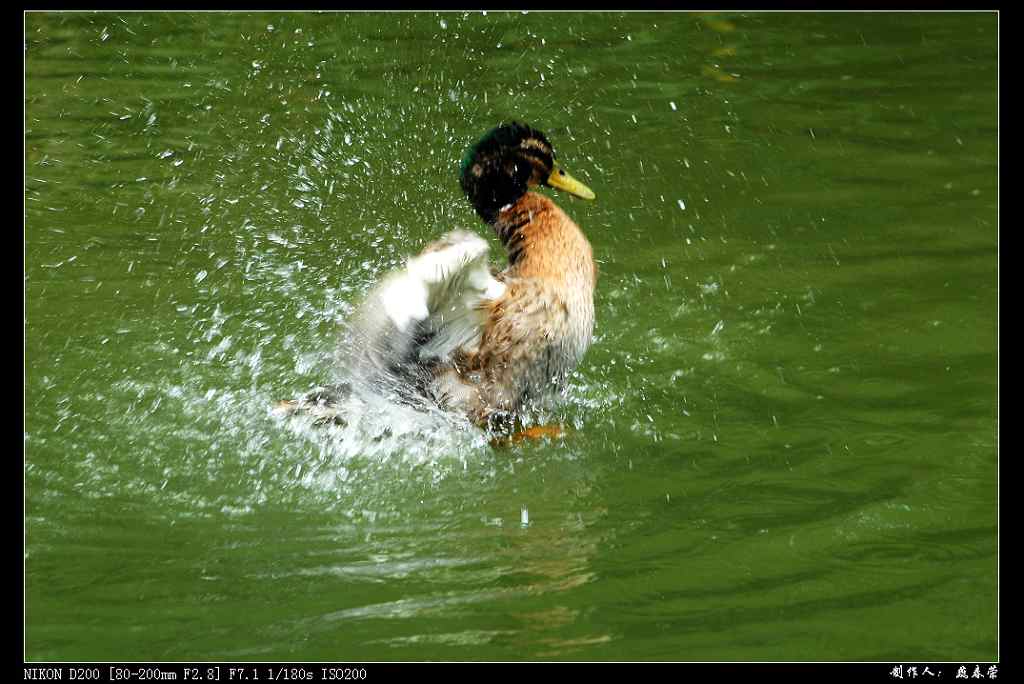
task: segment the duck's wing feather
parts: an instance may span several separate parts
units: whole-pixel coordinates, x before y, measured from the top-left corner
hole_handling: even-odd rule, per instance
[[[488,303],[504,294],[505,286],[491,275],[488,263],[488,244],[482,237],[467,231],[453,231],[427,246],[420,254],[409,259],[404,267],[389,274],[371,292],[358,310],[351,327],[352,343],[361,364],[370,361],[374,366],[394,372],[398,367],[448,360],[456,350],[472,352],[478,344],[487,316]]]

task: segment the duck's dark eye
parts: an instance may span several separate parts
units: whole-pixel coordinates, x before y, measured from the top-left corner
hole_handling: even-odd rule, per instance
[[[560,176],[564,176],[565,174],[564,170],[560,169],[559,168],[559,172],[558,170]]]

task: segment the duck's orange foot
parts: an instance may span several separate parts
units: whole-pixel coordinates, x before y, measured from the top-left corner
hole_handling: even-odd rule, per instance
[[[557,438],[563,435],[564,431],[561,425],[544,425],[540,426],[534,426],[520,431],[511,436],[513,442],[519,442],[528,439]]]
[[[547,438],[552,439],[560,437],[564,435],[565,431],[561,425],[543,425],[541,426],[535,426],[518,431],[510,435],[494,438],[491,442],[492,446],[501,446],[518,443],[528,440],[537,440]]]

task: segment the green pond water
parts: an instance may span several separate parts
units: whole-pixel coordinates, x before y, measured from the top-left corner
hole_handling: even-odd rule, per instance
[[[30,660],[993,660],[998,658],[998,356],[997,14],[991,13],[451,13],[28,13],[25,17],[25,657]],[[586,231],[600,263],[595,342],[548,421],[566,425],[563,437],[493,448],[483,433],[412,410],[368,412],[358,428],[320,428],[271,416],[270,405],[333,379],[340,326],[373,282],[437,235],[458,226],[488,234],[459,190],[456,170],[466,146],[499,122],[516,118],[547,132],[564,166],[597,192],[593,203],[546,190]]]

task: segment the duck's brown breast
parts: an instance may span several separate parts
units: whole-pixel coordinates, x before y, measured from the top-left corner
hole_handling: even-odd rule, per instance
[[[593,295],[596,275],[591,246],[577,225],[551,199],[536,193],[528,193],[515,204],[504,209],[495,223],[496,232],[508,250],[510,266],[498,276],[507,286],[506,293],[492,304],[473,366],[486,378],[482,390],[505,409],[514,410],[523,398],[542,394],[560,385],[581,360],[591,341],[594,321]]]

